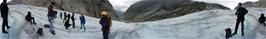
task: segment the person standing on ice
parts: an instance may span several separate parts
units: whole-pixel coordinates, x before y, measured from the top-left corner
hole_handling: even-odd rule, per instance
[[[5,28],[6,26],[8,30],[10,27],[8,24],[8,12],[9,10],[7,2],[6,4],[7,0],[3,0],[3,1],[0,6],[1,14],[2,19],[3,17],[2,29],[2,33],[8,34],[7,33],[9,32],[5,30]]]
[[[264,25],[265,26],[266,25],[265,22],[266,21],[265,17],[263,13],[261,13],[261,17],[260,15],[258,22]]]
[[[62,19],[63,12],[60,12],[60,18]]]
[[[75,15],[73,12],[71,18],[72,22],[72,27],[75,28],[75,17],[74,19]]]
[[[63,23],[64,23],[67,17],[67,13],[65,12],[64,11],[64,16]]]
[[[101,12],[102,19],[101,17],[100,24],[102,25],[102,29],[101,30],[103,31],[103,35],[104,39],[108,39],[111,25],[112,25],[111,17],[109,17],[107,11],[105,10]]]
[[[239,7],[236,12],[235,15],[237,15],[237,19],[235,29],[235,33],[234,31],[233,35],[237,34],[237,32],[240,22],[241,24],[241,28],[242,36],[244,36],[244,24],[245,16],[248,12],[248,10],[246,8],[242,7],[242,3],[239,3],[238,5]]]
[[[55,17],[54,14],[55,16],[55,11],[53,10],[55,3],[56,2],[52,2],[50,6],[48,8],[48,15],[47,13],[49,24],[50,22],[49,29],[51,30],[49,30],[52,34],[56,34],[55,33],[53,29],[53,21]]]
[[[29,11],[25,18],[25,20],[33,24],[36,24],[34,17],[31,16],[31,12]]]
[[[66,21],[64,25],[67,30],[68,28],[71,24],[69,24],[70,18],[70,14],[69,14],[67,15],[66,16]]]
[[[85,18],[83,14],[81,14],[80,19],[81,25],[80,29],[84,28],[84,32],[86,29],[84,24],[87,22],[85,22]]]

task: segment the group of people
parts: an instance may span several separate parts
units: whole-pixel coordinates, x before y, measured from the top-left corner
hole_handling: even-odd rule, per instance
[[[69,23],[71,18],[72,24],[72,29],[73,28],[75,28],[75,14],[73,12],[71,17],[69,12],[69,14],[66,13],[68,12],[64,12],[64,17],[63,22],[66,29],[70,29],[68,28],[69,26],[70,28],[71,24]],[[81,14],[80,19],[79,17],[81,24],[81,25],[80,29],[84,28],[84,32],[86,29],[84,25],[86,22],[85,23],[85,18],[83,14]],[[62,20],[62,15],[60,15],[60,16]],[[61,13],[60,12],[60,14],[61,14]]]
[[[108,16],[108,11],[106,10],[102,10],[100,14],[101,18],[99,22],[102,26],[101,31],[103,31],[103,35],[104,39],[108,39],[109,38],[110,28],[112,24],[112,20],[111,17]],[[55,4],[53,1],[50,6],[49,8],[48,6],[48,19],[50,23],[49,28],[50,26],[50,31],[52,34],[56,34],[55,33],[53,29],[53,19],[57,17],[55,16],[57,12],[53,10],[53,8]],[[66,12],[64,12],[64,16],[63,23],[66,23],[64,25],[67,30],[69,26],[70,27],[71,24],[68,22],[70,22],[70,18],[72,22],[72,27],[75,28],[75,15],[73,12],[71,17],[69,12],[69,14]],[[86,30],[85,26],[86,22],[85,18],[83,14],[81,14],[80,19],[79,17],[81,24],[79,25],[81,25],[80,29],[84,29],[84,32]],[[63,16],[61,12],[60,14],[60,18],[62,19],[62,15]]]
[[[235,29],[234,33],[231,33],[231,29],[229,28],[225,29],[226,35],[225,34],[226,39],[227,39],[237,34],[238,28],[240,23],[241,25],[241,32],[242,34],[240,35],[244,36],[245,35],[244,32],[245,27],[244,29],[245,26],[244,25],[245,16],[248,12],[248,10],[242,6],[242,3],[240,3],[239,2],[238,7],[235,8],[237,9],[235,15],[237,15],[236,26],[235,24]],[[258,22],[264,25],[265,26],[266,26],[265,21],[266,21],[265,17],[263,13],[261,13],[261,15],[258,20]]]
[[[111,17],[108,16],[107,10],[103,10],[100,15],[101,15],[102,18],[101,19],[99,22],[102,26],[101,32],[102,31],[103,31],[103,35],[104,39],[108,39],[108,34],[109,36],[110,29],[112,22]],[[3,33],[7,34],[9,32],[5,29],[7,28],[8,30],[10,27],[8,24],[8,11],[9,9],[7,4],[7,0],[3,0],[3,1],[0,6],[1,14],[2,19],[3,17],[2,32]],[[47,17],[48,15],[48,20],[50,24],[48,25],[49,29],[50,32],[55,35],[55,30],[53,28],[54,19],[58,17],[56,17],[57,11],[53,10],[54,6],[55,6],[55,2],[51,2],[50,6],[48,8],[48,12]],[[71,17],[70,18],[70,14],[67,14],[65,11],[64,13],[64,17],[63,22],[65,23],[64,25],[66,28],[67,30],[68,28],[71,24],[69,22],[71,18],[72,24],[72,27],[75,28],[75,15],[73,12]],[[25,19],[27,21],[33,24],[36,24],[34,17],[30,14],[32,14],[31,11],[28,11],[26,16]],[[84,24],[86,24],[85,18],[83,14],[81,14],[80,19],[79,17],[81,24],[81,25],[80,29],[84,29],[85,32],[86,29]],[[60,14],[60,18],[62,19],[62,14]]]

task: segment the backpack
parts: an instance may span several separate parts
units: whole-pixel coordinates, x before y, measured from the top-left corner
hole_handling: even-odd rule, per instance
[[[110,19],[108,19],[109,25],[109,30],[112,26],[112,21],[111,17],[107,17]]]
[[[38,35],[43,36],[43,29],[42,28],[38,28],[37,33]]]
[[[225,36],[226,38],[230,38],[232,35],[231,29],[230,28],[226,28],[225,30],[226,34]]]

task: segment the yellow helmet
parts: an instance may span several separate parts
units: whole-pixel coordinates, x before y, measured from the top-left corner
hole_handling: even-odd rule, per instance
[[[107,11],[102,11],[101,14],[101,16],[108,16],[108,15]]]

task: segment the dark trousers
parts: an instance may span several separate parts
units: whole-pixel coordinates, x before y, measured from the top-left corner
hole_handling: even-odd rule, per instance
[[[109,39],[109,31],[107,31],[103,30],[103,38],[105,39]]]
[[[5,27],[9,28],[8,23],[8,19],[7,18],[3,18],[2,28],[2,32],[7,32],[5,29]]]
[[[31,17],[30,20],[27,20],[34,24],[36,23],[34,17]]]
[[[72,23],[73,26],[71,27],[75,28],[75,21],[73,19],[72,21],[73,25]]]
[[[233,35],[237,34],[239,24],[241,23],[241,27],[242,37],[244,34],[244,19],[245,18],[241,19],[238,18],[236,23],[235,30],[234,34]]]

